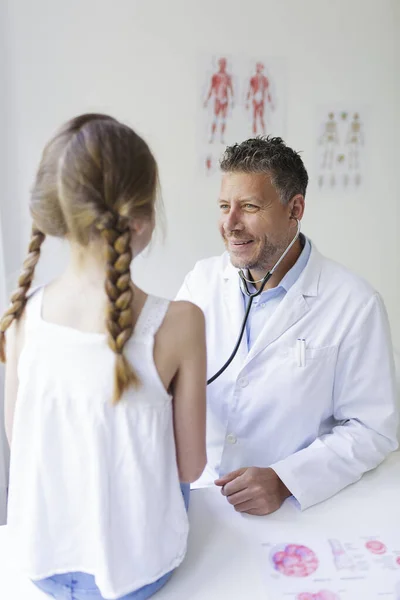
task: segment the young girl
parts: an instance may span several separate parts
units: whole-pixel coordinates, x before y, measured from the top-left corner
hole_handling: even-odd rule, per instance
[[[206,368],[204,319],[200,310],[189,302],[172,302],[146,294],[131,281],[130,261],[148,245],[153,231],[158,168],[146,143],[128,127],[105,115],[87,114],[69,121],[45,148],[32,193],[30,207],[34,225],[28,255],[9,309],[0,323],[2,360],[7,353],[6,380],[6,429],[11,448],[11,466],[8,513],[8,526],[14,552],[24,573],[53,598],[81,600],[113,599],[144,600],[160,588],[184,558],[188,531],[186,507],[188,488],[179,485],[197,480],[205,465],[205,408]],[[27,296],[45,235],[67,238],[71,251],[69,267],[60,278]],[[8,328],[6,349],[4,333]]]

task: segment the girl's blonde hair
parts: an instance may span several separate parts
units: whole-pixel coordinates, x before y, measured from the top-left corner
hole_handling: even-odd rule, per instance
[[[129,386],[138,384],[138,378],[123,353],[126,344],[133,332],[132,300],[133,296],[130,266],[132,259],[130,222],[133,217],[153,218],[158,178],[156,162],[147,144],[133,130],[108,116],[100,114],[84,114],[67,122],[45,147],[30,198],[30,210],[33,220],[33,225],[28,254],[18,281],[18,287],[11,297],[11,304],[0,322],[0,359],[5,363],[5,332],[13,321],[21,317],[27,301],[27,294],[32,282],[36,265],[39,259],[41,247],[46,235],[61,237],[67,236],[84,247],[100,236],[105,242],[107,266],[105,276],[105,287],[108,298],[106,321],[109,346],[116,355],[115,381],[113,402],[117,402]]]

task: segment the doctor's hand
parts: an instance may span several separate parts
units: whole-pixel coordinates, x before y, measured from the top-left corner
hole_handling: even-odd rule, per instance
[[[289,497],[291,493],[272,468],[268,468],[249,467],[247,468],[242,468],[225,475],[214,482],[217,486],[221,486],[221,492],[234,507],[236,511],[243,512],[254,515],[267,515],[279,509],[285,499]]]

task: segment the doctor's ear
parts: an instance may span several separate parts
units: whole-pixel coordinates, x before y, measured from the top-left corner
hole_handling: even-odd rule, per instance
[[[304,196],[300,194],[298,194],[291,199],[289,205],[289,215],[291,219],[296,219],[301,220],[304,214],[304,208],[305,203]]]

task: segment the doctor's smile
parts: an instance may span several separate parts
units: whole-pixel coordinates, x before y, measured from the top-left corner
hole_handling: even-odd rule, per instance
[[[254,240],[240,241],[230,238],[225,240],[226,246],[228,250],[237,254],[245,254],[250,251],[254,251]]]

